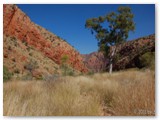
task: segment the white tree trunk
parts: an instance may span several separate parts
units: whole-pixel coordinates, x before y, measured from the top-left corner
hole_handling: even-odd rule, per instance
[[[109,70],[109,74],[112,74],[112,63],[110,63]]]
[[[109,72],[111,74],[112,74],[113,64],[113,57],[115,53],[116,47],[117,46],[115,46],[111,48],[112,53],[111,54],[110,59]]]

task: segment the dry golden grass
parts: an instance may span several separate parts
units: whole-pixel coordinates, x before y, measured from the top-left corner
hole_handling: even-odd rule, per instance
[[[92,115],[96,116],[103,115],[154,115],[155,105],[155,82],[154,71],[145,71],[129,70],[127,71],[117,72],[110,75],[107,73],[95,74],[91,76],[86,76],[68,77],[62,78],[65,80],[59,80],[54,82],[48,81],[11,81],[4,83],[4,100],[3,104],[4,112],[4,116],[87,116]]]

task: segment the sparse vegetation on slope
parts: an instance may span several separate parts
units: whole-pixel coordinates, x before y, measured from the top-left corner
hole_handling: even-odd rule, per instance
[[[12,76],[12,75],[11,71],[10,73],[7,67],[5,66],[3,66],[3,82],[10,80]]]
[[[4,63],[3,63],[11,72],[15,74],[19,74],[19,76],[26,76],[24,75],[28,74],[28,70],[26,69],[25,68],[26,65],[30,63],[31,59],[32,61],[36,61],[37,66],[39,66],[39,68],[35,69],[36,72],[40,71],[42,75],[57,73],[57,74],[59,73],[60,75],[61,71],[58,64],[55,63],[55,62],[48,58],[44,56],[41,52],[37,51],[34,47],[28,46],[24,46],[26,45],[19,40],[17,40],[17,38],[4,35],[3,38],[4,45],[3,46],[3,52],[4,58],[3,56]]]
[[[128,71],[116,72],[111,75],[107,73],[96,74],[89,76],[66,77],[51,81],[19,81],[15,80],[4,83],[4,115],[7,116],[66,116],[79,115],[77,116],[93,115],[97,116],[102,115],[141,115],[139,116],[148,115],[154,115],[155,105],[155,80],[154,71],[147,70],[143,71],[133,70]]]
[[[21,10],[15,5],[9,4],[4,4],[3,7],[3,15],[4,13],[3,19],[4,23],[3,27],[4,35],[16,38],[14,41],[15,43],[19,43],[17,47],[14,46],[17,44],[10,44],[10,46],[8,46],[10,42],[5,45],[6,47],[4,47],[4,51],[7,51],[6,46],[7,47],[13,52],[12,48],[21,48],[21,50],[17,51],[14,49],[14,54],[18,54],[24,57],[25,57],[25,62],[30,56],[38,61],[38,56],[32,53],[33,52],[37,52],[39,55],[39,57],[47,59],[58,66],[60,66],[61,57],[64,55],[68,55],[69,59],[69,61],[67,64],[78,72],[81,72],[86,73],[88,70],[84,65],[83,61],[82,63],[82,58],[79,52],[73,48],[70,44],[66,42],[59,37],[40,26],[39,26],[32,22],[28,16]],[[45,69],[41,67],[45,73],[47,72],[56,73],[56,71],[53,71],[52,66],[48,68],[52,70],[46,70]],[[14,57],[12,62],[17,63],[16,59]],[[23,55],[22,51],[24,51],[28,53],[24,55]],[[22,72],[22,68],[18,70],[20,71],[20,74]],[[31,48],[35,49],[31,52],[30,48]],[[4,45],[6,41],[8,40],[4,40]],[[43,63],[44,60],[39,61]],[[3,63],[7,64],[5,61]],[[8,56],[5,53],[6,57]],[[10,59],[9,56],[8,59]]]

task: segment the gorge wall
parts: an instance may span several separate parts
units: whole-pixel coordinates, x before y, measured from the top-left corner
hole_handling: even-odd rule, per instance
[[[79,52],[74,49],[71,45],[54,34],[48,31],[44,28],[33,23],[27,15],[19,9],[16,5],[6,4],[4,5],[3,6],[3,28],[4,40],[5,38],[4,42],[4,64],[8,64],[10,60],[8,60],[12,58],[10,56],[6,58],[7,54],[10,54],[7,52],[13,52],[12,56],[16,55],[16,54],[20,56],[14,57],[15,61],[18,61],[19,58],[16,57],[23,57],[24,61],[28,61],[29,57],[28,55],[23,53],[22,51],[26,51],[29,47],[43,56],[44,58],[49,59],[50,63],[52,60],[54,64],[59,65],[61,64],[61,58],[65,55],[67,55],[69,59],[67,63],[70,66],[76,70],[85,73],[89,70],[84,65],[82,57]],[[7,37],[14,39],[18,45],[17,47],[21,47],[21,51],[15,51],[8,50],[9,45],[14,48],[13,44],[9,44],[11,43]],[[18,64],[24,64],[20,62],[19,62]]]

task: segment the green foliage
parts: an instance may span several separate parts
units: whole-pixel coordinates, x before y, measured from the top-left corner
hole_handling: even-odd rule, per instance
[[[66,75],[73,76],[74,75],[74,71],[73,68],[70,67],[67,63],[69,59],[70,58],[66,55],[63,55],[61,58],[61,67],[62,73],[65,77]]]
[[[120,61],[121,56],[120,58],[120,54],[116,54],[114,57],[114,62],[118,62],[119,59]]]
[[[36,80],[44,80],[43,76],[41,75],[40,75],[36,77]]]
[[[66,76],[67,75],[68,67],[67,63],[68,61],[68,56],[67,55],[63,55],[61,58],[61,68],[63,72],[63,76],[64,74]]]
[[[71,68],[68,72],[69,77],[70,76],[74,76],[74,72]]]
[[[5,82],[11,79],[12,75],[12,73],[8,71],[7,67],[5,66],[3,66],[3,82]]]
[[[28,73],[22,77],[22,80],[32,80],[32,74],[30,73]]]
[[[94,72],[92,71],[90,71],[86,74],[89,75],[94,75]]]
[[[91,29],[92,34],[95,33],[96,33],[96,37],[98,41],[99,50],[102,51],[108,52],[108,48],[111,46],[124,42],[128,37],[129,30],[130,31],[134,31],[135,27],[135,22],[134,24],[133,19],[134,15],[131,13],[131,9],[128,7],[119,7],[117,12],[112,12],[106,15],[98,17],[99,18],[92,18],[87,20],[85,26],[87,28]],[[104,26],[104,24],[106,21],[108,25],[109,23],[109,26]]]
[[[61,58],[61,62],[62,64],[66,64],[69,58],[67,55],[63,55]]]
[[[155,69],[155,52],[148,52],[146,53],[141,56],[140,55],[139,61],[140,59],[140,67],[150,68],[151,69]]]
[[[73,76],[74,74],[74,70],[66,64],[62,64],[64,65],[61,65],[62,74],[65,76],[69,75],[67,76]]]

